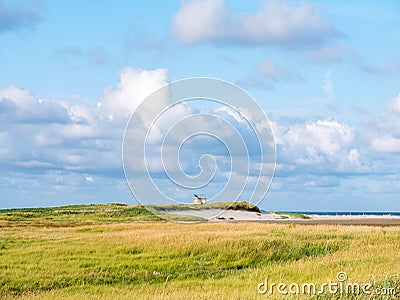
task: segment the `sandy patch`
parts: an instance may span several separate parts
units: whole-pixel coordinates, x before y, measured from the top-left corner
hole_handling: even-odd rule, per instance
[[[190,215],[204,218],[211,222],[218,222],[229,221],[233,222],[238,221],[254,221],[289,224],[291,223],[302,224],[331,224],[354,225],[387,225],[400,226],[400,216],[388,215],[325,215],[311,214],[306,216],[310,219],[299,218],[291,215],[262,212],[261,213],[237,210],[207,209],[202,210],[190,210],[174,211],[170,213],[181,215]]]

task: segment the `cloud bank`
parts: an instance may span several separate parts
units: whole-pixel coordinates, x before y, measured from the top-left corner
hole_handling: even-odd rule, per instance
[[[19,190],[43,191],[49,198],[61,191],[66,193],[82,188],[88,189],[102,186],[110,181],[116,190],[127,190],[122,170],[121,149],[123,135],[129,116],[151,92],[169,82],[167,69],[142,70],[128,67],[120,71],[118,85],[105,88],[96,105],[72,104],[65,100],[51,99],[39,99],[30,91],[15,85],[11,85],[0,89],[0,159],[2,183],[0,190],[7,190],[9,186],[15,186]],[[358,185],[365,178],[377,177],[376,182],[399,182],[398,171],[400,147],[400,100],[399,95],[389,102],[387,110],[379,114],[363,110],[369,119],[360,128],[336,118],[320,117],[312,119],[290,118],[284,115],[275,115],[270,118],[277,145],[277,169],[272,191],[285,191],[289,194],[297,189],[305,189],[328,193],[329,188],[348,188],[350,178],[359,177]],[[181,150],[187,154],[181,162],[183,169],[196,173],[193,166],[203,152],[214,153],[221,168],[217,178],[221,182],[229,176],[229,160],[226,153],[217,148],[221,145],[213,140],[199,139],[194,143],[185,145]],[[150,133],[149,141],[155,150],[161,136],[176,120],[202,110],[201,106],[194,109],[183,104],[175,107],[161,118]],[[148,155],[150,170],[163,187],[175,196],[182,196],[181,192],[166,184],[156,151],[150,151]],[[213,107],[213,114],[229,120],[243,136],[250,136],[247,125],[233,112],[220,107]],[[369,183],[363,189],[381,193],[383,188]],[[220,125],[220,135],[230,139],[229,131]],[[275,75],[274,66],[266,64],[264,72]],[[249,173],[256,173],[257,166],[253,165]],[[242,180],[247,180],[240,174],[235,175]]]
[[[303,2],[297,5],[271,0],[262,2],[261,7],[254,13],[236,13],[222,0],[192,0],[183,2],[178,12],[172,18],[172,35],[180,42],[187,45],[206,42],[216,42],[243,45],[277,45],[291,48],[295,47],[300,48],[321,45],[333,37],[338,36],[339,32],[330,21],[325,18],[309,3]]]

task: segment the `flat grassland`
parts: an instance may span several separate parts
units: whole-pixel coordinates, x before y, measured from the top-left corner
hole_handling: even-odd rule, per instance
[[[319,225],[273,224],[252,222],[222,223],[175,223],[162,221],[141,208],[114,204],[109,205],[75,206],[51,208],[0,211],[0,298],[55,299],[370,299],[366,295],[332,295],[328,293],[314,298],[309,295],[281,297],[275,288],[273,295],[258,293],[257,286],[267,278],[270,283],[313,283],[317,285],[337,281],[337,272],[346,272],[349,282],[362,284],[371,283],[374,289],[395,289],[398,294],[390,296],[375,296],[371,299],[400,299],[400,227]]]

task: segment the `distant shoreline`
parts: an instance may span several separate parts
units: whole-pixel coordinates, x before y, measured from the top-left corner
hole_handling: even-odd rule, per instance
[[[323,219],[310,219],[306,220],[302,219],[297,219],[275,220],[225,220],[228,222],[255,222],[275,224],[287,224],[310,225],[348,225],[371,226],[400,226],[400,218],[396,219],[384,217],[378,218],[368,218],[362,219],[358,218],[342,219],[337,218]]]
[[[295,213],[295,214],[299,213],[300,214],[311,215],[332,216],[345,216],[349,215],[354,216],[360,216],[364,215],[371,216],[384,216],[388,215],[393,216],[400,216],[400,212],[396,212],[384,211],[381,212],[377,211],[369,211],[365,212],[359,211],[328,211],[324,212],[318,211],[278,211],[281,213],[287,213],[291,214]],[[266,212],[268,211],[264,211],[262,212]]]
[[[315,225],[323,224],[332,225],[360,225],[383,226],[400,226],[400,214],[384,213],[380,214],[368,213],[341,213],[343,214],[329,213],[320,214],[313,212],[278,212],[280,213],[262,211],[258,213],[254,212],[239,210],[219,210],[213,209],[211,210],[183,210],[178,212],[174,212],[175,214],[196,216],[206,219],[210,222],[256,222],[282,224],[290,224]]]

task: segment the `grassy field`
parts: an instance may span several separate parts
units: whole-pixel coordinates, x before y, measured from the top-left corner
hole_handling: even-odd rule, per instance
[[[200,223],[186,224],[161,221],[141,208],[115,204],[94,206],[75,206],[41,209],[7,210],[0,211],[0,298],[59,299],[311,299],[308,295],[301,297],[282,297],[277,295],[260,294],[256,287],[268,277],[269,282],[298,283],[312,282],[318,285],[330,281],[337,281],[336,276],[339,271],[346,272],[349,282],[370,283],[375,287],[397,289],[397,295],[390,297],[375,297],[371,299],[400,299],[400,227],[341,226],[325,225],[312,226],[253,223]],[[366,296],[334,296],[324,295],[314,299],[370,299]]]

